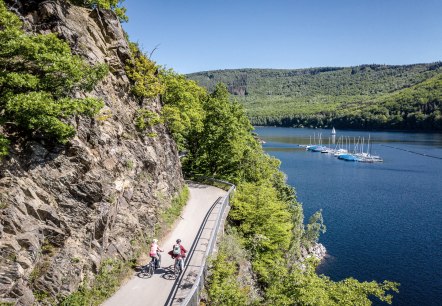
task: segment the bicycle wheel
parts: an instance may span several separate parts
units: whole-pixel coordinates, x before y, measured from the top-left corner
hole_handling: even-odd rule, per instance
[[[153,273],[153,267],[151,263],[150,263],[147,265],[143,266],[138,275],[141,278],[148,278],[152,277]]]
[[[175,276],[178,277],[181,272],[181,265],[179,260],[175,260],[174,271]]]
[[[151,277],[154,273],[155,269],[154,265],[156,265],[151,263],[149,266],[149,270],[148,268],[149,273],[149,277]]]

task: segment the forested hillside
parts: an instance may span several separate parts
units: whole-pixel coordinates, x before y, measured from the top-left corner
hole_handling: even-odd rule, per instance
[[[291,70],[255,69],[222,70],[194,73],[187,76],[210,90],[219,82],[226,84],[232,96],[236,97],[244,106],[248,116],[254,125],[262,125],[323,127],[356,128],[442,130],[442,87],[441,82],[442,62],[411,65],[404,66],[366,65],[344,68],[335,68],[329,67]]]

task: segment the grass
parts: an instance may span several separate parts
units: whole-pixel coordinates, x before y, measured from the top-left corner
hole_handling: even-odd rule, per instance
[[[8,203],[7,203],[0,201],[0,209],[4,209],[8,207]]]
[[[160,218],[162,222],[161,233],[163,233],[169,229],[181,214],[183,209],[186,204],[189,197],[189,190],[187,186],[185,186],[178,195],[174,198],[172,200],[171,206],[165,209],[161,215]]]
[[[45,273],[46,273],[48,269],[50,264],[48,260],[49,259],[43,258],[45,259],[37,263],[32,271],[29,276],[29,282],[32,283],[33,283],[40,277]]]
[[[116,292],[122,282],[132,273],[138,257],[147,252],[147,247],[152,237],[146,236],[136,238],[129,241],[135,250],[136,250],[132,259],[125,261],[117,259],[107,259],[103,261],[97,274],[93,282],[85,281],[75,293],[63,298],[58,305],[63,306],[81,306],[85,305],[92,306],[99,305]],[[162,212],[160,217],[161,225],[153,234],[158,237],[160,237],[169,230],[181,213],[189,197],[189,190],[186,185],[177,196],[172,199],[171,205]],[[160,201],[165,203],[164,195],[160,195]]]
[[[125,163],[125,167],[129,170],[133,170],[134,166],[134,162],[131,160],[126,160]]]
[[[62,306],[68,306],[99,305],[114,293],[119,287],[121,283],[132,271],[132,261],[127,261],[112,259],[108,259],[103,261],[93,283],[89,284],[87,281],[75,292],[59,303]]]

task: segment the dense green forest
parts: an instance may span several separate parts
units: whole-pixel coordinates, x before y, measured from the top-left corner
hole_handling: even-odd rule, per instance
[[[296,127],[326,127],[373,129],[387,129],[406,130],[410,129],[429,130],[442,130],[442,61],[437,63],[408,65],[404,66],[366,65],[344,68],[335,68],[329,67],[292,70],[256,69],[219,70],[189,74],[188,78],[197,81],[200,85],[212,90],[217,83],[222,82],[227,86],[231,95],[244,105],[248,116],[254,125],[268,125]]]

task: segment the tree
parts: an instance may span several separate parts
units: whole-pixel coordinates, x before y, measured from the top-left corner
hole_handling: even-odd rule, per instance
[[[272,274],[272,281],[266,295],[266,299],[276,305],[300,305],[337,306],[372,305],[371,299],[376,298],[389,304],[392,304],[392,292],[398,292],[398,284],[393,282],[385,281],[383,283],[371,282],[360,282],[352,278],[348,278],[338,282],[334,282],[324,275],[317,275],[315,271],[317,262],[313,260],[307,262],[302,266],[294,266],[290,271],[281,269]]]
[[[189,144],[189,155],[184,161],[183,167],[190,173],[223,178],[237,183],[240,179],[242,167],[240,165],[244,160],[245,155],[248,149],[248,144],[256,141],[251,134],[252,127],[245,114],[243,109],[237,102],[229,100],[229,96],[225,86],[221,84],[203,101],[202,107],[205,114],[203,122],[203,129],[195,135],[197,145]]]
[[[197,139],[194,138],[195,135],[199,135],[203,130],[203,122],[205,115],[203,107],[203,103],[208,97],[206,90],[196,84],[194,81],[188,80],[182,75],[177,74],[171,70],[166,71],[162,71],[160,75],[162,81],[165,85],[165,90],[161,97],[164,104],[162,115],[171,131],[174,138],[177,143],[179,150],[184,151],[188,151],[190,146],[196,146]]]
[[[229,215],[229,220],[238,230],[242,237],[245,247],[251,252],[253,265],[255,272],[258,273],[261,282],[267,283],[270,271],[269,266],[273,266],[274,262],[281,259],[289,251],[293,225],[290,211],[286,202],[279,200],[276,189],[271,185],[269,181],[264,181],[259,184],[245,182],[239,185]]]
[[[324,221],[322,215],[322,210],[315,212],[309,219],[304,235],[304,239],[307,246],[317,243],[319,238],[320,234],[326,232],[326,226],[324,225]]]
[[[79,57],[72,54],[68,44],[57,38],[56,34],[38,35],[26,33],[22,30],[22,23],[16,15],[8,11],[3,1],[0,0],[0,124],[3,128],[4,138],[9,134],[18,132],[32,137],[36,136],[50,138],[61,143],[65,142],[75,134],[75,129],[65,120],[78,115],[92,116],[98,112],[103,105],[103,101],[93,98],[71,98],[76,91],[91,91],[96,83],[108,73],[107,65],[101,64],[90,66]],[[0,144],[3,148],[5,143],[4,139]],[[0,149],[3,153],[5,149]]]

